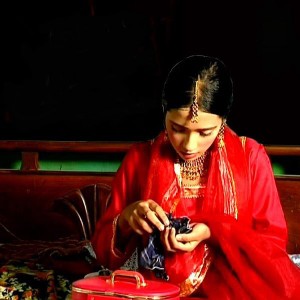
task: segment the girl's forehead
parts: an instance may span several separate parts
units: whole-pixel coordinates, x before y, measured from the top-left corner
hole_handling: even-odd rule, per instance
[[[190,108],[180,108],[178,109],[172,109],[167,112],[167,117],[169,117],[171,119],[191,119],[192,116]],[[218,115],[206,112],[199,110],[198,113],[199,119],[210,120],[218,120],[222,118]]]
[[[191,116],[190,109],[188,108],[182,108],[178,109],[173,109],[169,111],[168,111],[166,116],[167,120],[171,121],[179,125],[187,127],[197,128],[201,129],[202,128],[208,128],[212,127],[219,126],[222,121],[222,118],[218,115],[200,111],[200,109],[198,113],[198,122],[192,123],[191,120]]]

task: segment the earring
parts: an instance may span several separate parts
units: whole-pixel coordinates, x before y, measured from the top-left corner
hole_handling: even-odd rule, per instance
[[[217,136],[218,142],[218,148],[223,148],[225,146],[224,137],[224,133],[226,122],[227,121],[223,121],[223,122],[220,128]]]
[[[164,142],[168,141],[168,134],[166,129],[165,128],[164,135]]]

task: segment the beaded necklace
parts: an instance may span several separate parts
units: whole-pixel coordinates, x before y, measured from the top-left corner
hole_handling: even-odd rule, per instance
[[[194,160],[188,161],[180,160],[180,170],[181,176],[183,179],[190,180],[194,180],[203,175],[204,175],[204,163],[207,156],[207,150],[206,152],[196,159]]]

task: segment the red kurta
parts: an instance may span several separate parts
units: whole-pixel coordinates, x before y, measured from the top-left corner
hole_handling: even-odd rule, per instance
[[[263,146],[248,137],[244,146],[239,137],[227,127],[225,131],[225,146],[219,148],[216,141],[211,148],[211,152],[206,193],[203,201],[179,201],[175,212],[177,216],[188,215],[192,222],[204,222],[209,226],[212,234],[210,239],[199,244],[194,251],[187,253],[166,254],[165,267],[171,282],[181,286],[181,296],[207,296],[222,299],[264,299],[269,296],[273,299],[298,299],[300,290],[300,269],[291,262],[286,252],[287,232],[286,224],[269,159]],[[152,199],[159,203],[167,212],[180,194],[180,184],[174,170],[175,153],[162,133],[153,141],[135,144],[127,154],[115,177],[112,192],[112,201],[105,215],[98,222],[92,241],[99,263],[113,270],[120,268],[138,245],[139,236],[135,235],[128,241],[124,254],[115,248],[115,222],[117,217],[126,206],[135,201],[145,199]]]

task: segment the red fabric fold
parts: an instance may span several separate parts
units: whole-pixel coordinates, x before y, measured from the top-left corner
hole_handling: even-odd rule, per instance
[[[217,251],[212,268],[208,273],[207,277],[203,284],[202,289],[204,293],[210,296],[221,296],[226,291],[228,299],[266,299],[270,297],[269,299],[299,299],[300,291],[300,269],[290,259],[286,252],[281,248],[264,237],[258,234],[250,228],[244,226],[230,216],[219,216],[216,222],[216,216],[209,218],[206,216],[202,221],[206,222],[209,226],[213,237],[218,237],[214,241],[214,251]],[[214,283],[218,282],[217,287]]]

